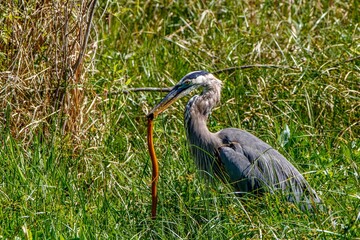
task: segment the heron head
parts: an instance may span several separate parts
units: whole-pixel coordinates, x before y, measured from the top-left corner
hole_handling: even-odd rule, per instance
[[[152,109],[147,116],[149,118],[154,118],[165,110],[173,103],[177,100],[187,95],[192,91],[202,86],[205,87],[209,81],[209,80],[215,78],[212,74],[205,71],[195,71],[189,73],[182,78],[172,89],[161,101],[161,102]]]

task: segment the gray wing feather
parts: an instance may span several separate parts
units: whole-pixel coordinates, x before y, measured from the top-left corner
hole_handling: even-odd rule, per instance
[[[261,188],[261,182],[265,182],[263,177],[258,169],[253,167],[253,166],[244,154],[239,144],[238,143],[235,150],[231,147],[224,146],[219,148],[219,153],[220,159],[229,177],[230,182],[235,188],[240,193],[252,192],[253,191]]]
[[[234,185],[235,189],[241,192],[266,191],[285,190],[290,193],[288,197],[289,201],[296,202],[320,202],[319,198],[311,188],[308,183],[298,170],[282,155],[272,147],[248,132],[239,129],[231,128],[223,130],[215,134],[222,140],[223,145],[218,148],[219,156],[220,160],[228,174],[230,182]],[[311,209],[311,206],[306,207]]]

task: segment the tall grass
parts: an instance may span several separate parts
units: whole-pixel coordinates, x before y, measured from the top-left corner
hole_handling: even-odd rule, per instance
[[[82,84],[74,84],[82,94],[80,102],[69,100],[80,113],[72,122],[77,126],[67,133],[58,123],[69,118],[56,112],[40,108],[41,92],[57,82],[56,78],[49,78],[48,84],[27,92],[26,84],[20,91],[37,97],[25,110],[21,102],[17,105],[2,94],[16,88],[17,81],[9,81],[9,72],[18,79],[26,80],[27,76],[15,71],[7,56],[16,52],[20,45],[1,45],[0,50],[1,91],[0,160],[0,236],[4,238],[85,239],[145,239],[158,238],[163,239],[322,238],[355,238],[360,236],[360,199],[359,176],[360,154],[359,127],[360,123],[359,10],[357,1],[276,2],[198,1],[150,1],[143,3],[136,1],[107,1],[98,3],[80,80]],[[186,99],[176,103],[155,121],[155,145],[160,163],[158,220],[152,221],[150,217],[151,198],[150,194],[151,168],[146,146],[146,114],[164,95],[159,92],[122,92],[129,88],[149,86],[158,87],[170,87],[189,71],[204,69],[212,72],[230,67],[253,64],[267,64],[285,66],[281,68],[269,68],[257,67],[218,73],[217,77],[224,82],[222,102],[212,113],[209,123],[210,130],[217,131],[226,127],[242,128],[258,136],[282,152],[304,175],[323,200],[327,210],[315,213],[303,212],[277,195],[240,198],[233,195],[230,187],[219,182],[209,185],[199,178],[187,148],[183,125],[183,112]],[[63,12],[45,18],[43,22],[50,24],[24,25],[26,21],[37,22],[30,13],[11,18],[7,6],[15,3],[6,2],[2,7],[1,22],[9,21],[26,32],[37,31],[57,35],[46,28],[54,24],[61,27]],[[53,51],[44,51],[42,56],[49,61],[41,60],[35,65],[30,64],[32,76],[48,76],[42,71],[57,63]],[[291,136],[285,145],[279,140],[287,125]],[[50,39],[39,45],[30,40],[27,42],[48,50],[52,46]],[[0,39],[10,41],[11,28],[1,31]],[[37,57],[38,50],[21,55],[28,60]],[[74,4],[74,11],[81,9],[80,5]],[[14,32],[20,39],[26,39],[18,32]],[[19,135],[24,126],[29,126],[26,131]],[[49,6],[57,5],[54,0]],[[77,14],[71,14],[75,21]]]

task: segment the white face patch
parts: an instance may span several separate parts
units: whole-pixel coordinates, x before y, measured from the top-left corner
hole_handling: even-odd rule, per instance
[[[200,76],[195,79],[193,81],[194,84],[203,85],[203,83],[207,81],[207,77],[205,76]]]

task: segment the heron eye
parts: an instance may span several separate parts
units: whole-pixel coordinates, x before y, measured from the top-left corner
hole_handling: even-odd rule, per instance
[[[185,80],[184,83],[185,84],[187,85],[191,83],[191,81],[189,80]]]

